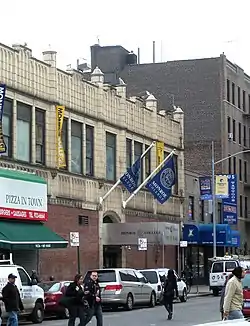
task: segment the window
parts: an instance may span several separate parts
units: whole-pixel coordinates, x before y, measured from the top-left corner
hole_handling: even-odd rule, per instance
[[[233,141],[236,141],[236,122],[233,118],[233,131],[232,129],[233,135]]]
[[[243,160],[239,159],[239,180],[242,181],[242,161]]]
[[[246,93],[243,89],[242,94],[242,108],[244,112],[246,109]]]
[[[140,271],[147,280],[152,284],[156,284],[158,283],[158,279],[157,272],[155,271],[151,271],[144,270]]]
[[[245,289],[250,289],[250,273],[246,273],[243,279],[242,280],[242,287]]]
[[[37,109],[36,110],[35,114],[36,128],[36,163],[45,164],[45,111]]]
[[[115,181],[116,177],[116,135],[108,132],[106,132],[106,176],[107,180],[114,181]]]
[[[86,126],[86,166],[86,175],[90,176],[94,176],[94,127],[87,125]]]
[[[127,169],[131,167],[132,165],[132,140],[127,138],[126,141],[126,167]]]
[[[143,147],[142,143],[138,142],[135,141],[134,144],[134,161],[135,161],[140,158],[143,152]],[[140,176],[138,182],[138,184],[141,184],[143,179],[143,166],[142,162],[144,161],[141,161],[141,171]]]
[[[242,137],[241,124],[241,123],[238,123],[238,139],[240,146],[242,142],[242,138],[241,140]]]
[[[225,262],[225,272],[232,272],[237,266],[235,261],[228,261],[230,262]]]
[[[204,222],[205,218],[205,209],[204,200],[201,200],[200,203],[200,221]]]
[[[232,172],[231,166],[232,162],[232,157],[231,159],[230,154],[228,154],[229,158],[228,159],[228,173],[231,174]]]
[[[98,280],[100,283],[104,283],[117,282],[116,275],[116,274],[115,270],[107,270],[103,269],[105,270],[98,270]],[[85,277],[85,280],[89,278],[92,272],[91,270],[89,271],[88,271]]]
[[[23,269],[19,268],[18,267],[18,271],[22,284],[22,286],[29,286],[30,284],[30,279],[29,277]]]
[[[244,124],[243,129],[243,146],[247,147],[245,146],[247,146],[246,131],[246,127]]]
[[[230,80],[227,79],[227,101],[230,102]]]
[[[6,153],[1,154],[1,155],[11,157],[12,155],[12,109],[13,103],[11,100],[7,99],[5,99],[4,106],[2,121],[3,133],[4,140],[6,147]]]
[[[250,114],[250,95],[248,95],[248,111]]]
[[[64,118],[63,123],[62,132],[61,134],[62,138],[62,142],[65,155],[65,157],[66,167],[62,169],[67,169],[68,167],[68,119]]]
[[[240,217],[243,217],[243,198],[241,194],[240,197]]]
[[[151,150],[149,150],[145,156],[145,176],[146,178],[150,175],[151,171]],[[150,146],[146,145],[145,146],[145,150],[148,150],[146,149]]]
[[[136,271],[135,273],[137,278],[137,281],[142,283],[146,283],[146,280],[143,274],[139,272]]]
[[[16,143],[17,151],[17,159],[22,161],[29,162],[30,162],[31,158],[31,106],[18,102],[17,105],[17,145]]]
[[[244,210],[244,217],[247,218],[248,216],[248,198],[246,195],[245,199],[244,203],[245,201]]]
[[[247,161],[244,161],[244,182],[247,183]]]
[[[188,207],[188,218],[189,220],[193,220],[195,219],[194,212],[194,198],[193,196],[189,196]]]
[[[236,157],[233,157],[233,173],[236,174],[237,174],[237,170]]]
[[[72,120],[71,123],[71,172],[81,174],[83,170],[82,157],[83,153],[82,146],[82,123],[75,121]]]
[[[216,263],[213,263],[212,267],[212,271],[210,272],[215,273],[222,273],[223,271],[223,262],[215,262]]]
[[[241,90],[239,86],[238,89],[238,108],[241,108]]]
[[[235,85],[236,84],[232,83],[232,104],[235,105]]]
[[[227,125],[228,133],[231,133],[231,118],[229,117],[227,117]]]

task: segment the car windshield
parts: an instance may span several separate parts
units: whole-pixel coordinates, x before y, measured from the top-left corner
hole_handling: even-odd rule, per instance
[[[60,283],[56,282],[47,282],[49,283],[44,282],[42,283],[37,284],[45,291],[43,292],[56,292],[60,291]]]
[[[245,288],[250,289],[250,273],[246,273],[245,277],[242,279],[242,284],[243,288]]]
[[[150,271],[142,270],[140,271],[148,281],[152,284],[157,284],[158,282],[157,274],[156,271]]]
[[[114,270],[97,270],[98,275],[98,279],[99,283],[103,283],[116,282],[116,274]],[[91,274],[91,271],[89,271],[85,277],[85,280],[89,278]]]

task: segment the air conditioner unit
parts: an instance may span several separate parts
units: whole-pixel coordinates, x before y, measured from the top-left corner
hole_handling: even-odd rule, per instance
[[[228,133],[228,140],[232,140],[233,138],[233,133]]]

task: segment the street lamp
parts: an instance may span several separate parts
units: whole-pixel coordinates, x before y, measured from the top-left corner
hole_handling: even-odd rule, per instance
[[[212,205],[213,211],[212,209],[213,219],[213,256],[216,257],[217,246],[216,245],[216,208],[215,201],[216,203],[215,184],[215,165],[220,163],[230,158],[246,152],[250,152],[250,149],[241,151],[238,152],[222,159],[217,161],[215,161],[215,156],[214,141],[212,141]]]

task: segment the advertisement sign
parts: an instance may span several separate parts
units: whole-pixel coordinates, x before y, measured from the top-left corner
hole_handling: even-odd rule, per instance
[[[175,171],[173,155],[163,166],[157,174],[147,183],[146,187],[152,194],[158,202],[162,204],[166,202],[172,194],[172,187],[175,183]]]
[[[203,200],[211,200],[212,198],[212,192],[211,181],[211,177],[199,177],[200,193],[200,199]]]
[[[6,89],[6,85],[4,84],[0,84],[0,154],[6,153],[7,149],[4,139],[3,134],[3,116],[4,104]]]
[[[65,154],[62,141],[62,132],[64,116],[65,108],[64,106],[56,106],[56,140],[57,160],[57,164],[58,168],[62,168],[66,167],[66,161]]]
[[[215,194],[217,198],[228,198],[228,193],[229,189],[228,184],[228,179],[227,175],[218,175],[216,176],[215,185]]]
[[[228,198],[222,198],[223,216],[223,223],[226,224],[233,224],[233,225],[237,224],[237,175],[235,174],[229,174],[231,175],[227,175],[228,181]]]
[[[80,243],[79,232],[70,232],[70,246],[73,247],[79,247]]]
[[[0,217],[8,219],[30,220],[43,221],[47,221],[48,217],[47,208],[47,183],[38,183],[27,181],[0,177]]]

